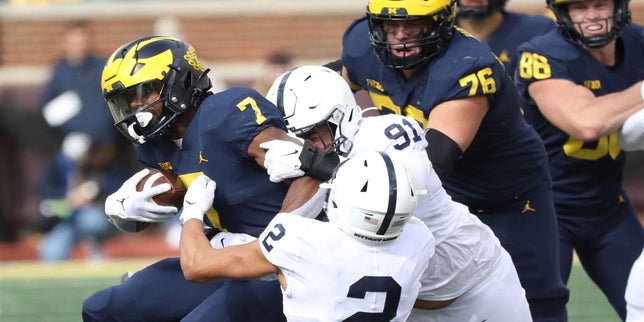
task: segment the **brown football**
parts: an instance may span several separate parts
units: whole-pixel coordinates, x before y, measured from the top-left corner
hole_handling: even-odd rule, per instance
[[[172,187],[169,191],[153,197],[152,199],[156,204],[166,206],[174,206],[178,208],[182,206],[184,197],[186,192],[186,188],[177,175],[169,171],[163,171],[158,169],[150,168],[150,173],[139,181],[137,185],[137,191],[141,191],[148,188],[161,184],[166,183],[170,184]]]

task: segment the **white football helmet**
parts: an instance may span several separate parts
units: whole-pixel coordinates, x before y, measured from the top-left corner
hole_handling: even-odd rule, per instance
[[[327,125],[333,137],[333,142],[324,142],[326,148],[330,143],[339,154],[346,155],[351,151],[353,138],[358,129],[359,122],[362,118],[360,109],[347,82],[336,72],[324,66],[303,66],[287,71],[276,79],[267,93],[267,98],[278,107],[284,117],[288,130],[301,137],[310,132],[317,129],[318,125]]]
[[[345,232],[360,239],[370,241],[388,241],[397,238],[402,232],[404,226],[414,213],[418,199],[413,179],[402,161],[382,152],[371,151],[351,158],[340,165],[334,177],[328,185],[330,189],[326,207],[326,212],[330,221],[335,222]]]

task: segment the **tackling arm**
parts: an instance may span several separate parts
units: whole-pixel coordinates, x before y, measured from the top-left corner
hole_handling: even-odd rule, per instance
[[[318,191],[319,185],[322,181],[318,179],[315,172],[307,171],[306,166],[300,170],[302,163],[299,163],[299,158],[292,160],[297,167],[293,166],[289,166],[291,160],[287,158],[288,162],[284,163],[276,162],[275,160],[282,160],[280,155],[295,152],[291,156],[296,158],[302,154],[303,148],[299,139],[290,136],[285,132],[274,127],[269,127],[254,138],[249,147],[249,155],[253,156],[258,163],[267,169],[272,181],[277,182],[281,181],[287,178],[294,178],[291,183],[289,190],[282,204],[281,212],[293,212],[298,209],[298,213],[307,217],[314,217],[318,215],[319,210],[315,203],[310,202]],[[278,154],[274,160],[270,155]],[[334,169],[337,162],[332,165]],[[277,149],[271,151],[274,146]]]
[[[279,269],[270,263],[262,253],[257,240],[246,244],[227,247],[220,249],[212,248],[203,231],[203,214],[211,207],[216,184],[204,174],[195,179],[187,191],[180,220],[183,225],[180,240],[180,262],[182,270],[186,279],[195,282],[204,282],[214,279],[223,278],[247,279],[260,277],[272,273],[278,273]]]
[[[180,240],[180,263],[185,277],[188,281],[200,283],[219,278],[248,279],[258,278],[271,273],[279,273],[279,269],[273,265],[266,259],[261,251],[258,239],[246,244],[231,246],[220,249],[213,248],[203,233],[203,223],[194,219],[186,222],[183,227]]]

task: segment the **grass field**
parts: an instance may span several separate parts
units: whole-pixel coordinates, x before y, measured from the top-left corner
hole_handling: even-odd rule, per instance
[[[111,261],[101,263],[71,262],[45,265],[40,263],[0,263],[0,322],[68,322],[81,321],[80,314],[82,301],[96,290],[118,283],[122,273],[126,271],[135,271],[155,261],[155,259]],[[603,295],[589,279],[580,266],[576,265],[573,270],[569,286],[571,290],[571,298],[568,306],[569,322],[620,322],[618,317]]]

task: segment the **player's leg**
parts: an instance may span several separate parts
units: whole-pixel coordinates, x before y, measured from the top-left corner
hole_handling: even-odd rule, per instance
[[[626,303],[624,298],[628,276],[635,261],[641,253],[644,243],[644,231],[634,210],[630,203],[623,203],[615,209],[592,223],[591,232],[602,232],[601,235],[591,235],[586,242],[590,244],[579,249],[580,260],[589,276],[603,292],[620,317],[624,320],[626,316]]]
[[[510,253],[528,300],[533,320],[537,322],[544,322],[567,321],[565,306],[568,300],[569,292],[562,280],[560,272],[559,234],[551,191],[539,191],[523,196],[503,209],[489,213],[475,214],[492,229],[504,248]]]
[[[558,222],[559,228],[559,241],[560,263],[560,270],[563,282],[567,285],[571,272],[573,262],[574,242],[574,231],[570,230],[574,228],[574,223],[569,223],[566,219],[559,218]]]
[[[137,272],[122,284],[114,286],[98,291],[84,301],[82,311],[83,321],[99,321],[103,322],[112,321],[177,321],[187,314],[224,283],[219,281],[202,284],[189,282],[184,278],[178,258],[169,258],[151,265]]]
[[[273,322],[285,322],[287,318],[283,315],[282,294],[278,280],[269,281],[253,280],[227,280],[224,286],[213,293],[181,321],[184,322],[193,322],[213,320],[220,322],[254,321]]]
[[[503,251],[495,264],[496,268],[492,274],[485,281],[462,294],[451,304],[441,309],[433,310],[426,310],[414,309],[406,322],[456,322],[471,321],[502,322],[528,322],[532,321],[530,310],[525,295],[525,291],[521,286],[518,276],[508,253]]]
[[[644,321],[644,287],[641,286],[644,285],[644,248],[640,255],[633,265],[628,280],[625,297],[627,305],[627,313],[626,322],[631,322]]]

